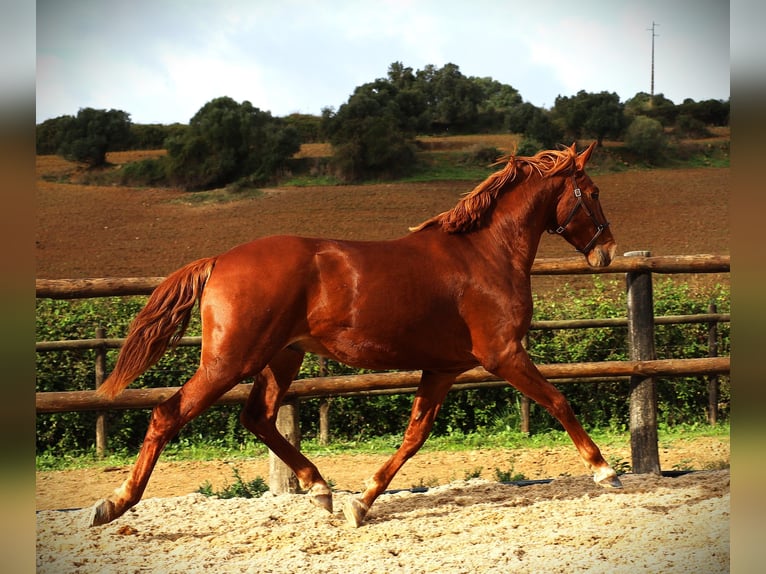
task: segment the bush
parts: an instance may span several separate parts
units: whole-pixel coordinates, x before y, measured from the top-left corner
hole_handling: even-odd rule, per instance
[[[705,124],[701,120],[686,114],[682,114],[677,117],[674,133],[679,137],[686,138],[697,138],[695,139],[710,137],[711,133]]]
[[[71,161],[86,163],[91,167],[96,167],[106,164],[106,152],[119,150],[128,148],[131,135],[130,130],[130,116],[125,112],[113,109],[108,111],[89,108],[79,109],[77,116],[64,121],[58,148],[56,153]]]
[[[633,121],[628,128],[624,139],[626,147],[637,155],[642,159],[651,162],[655,162],[662,158],[667,148],[667,141],[662,124],[657,120],[644,116],[638,116]]]
[[[189,190],[205,190],[224,186],[244,177],[261,182],[265,182],[275,177],[278,171],[300,148],[300,139],[296,129],[287,125],[282,119],[272,117],[270,113],[259,110],[246,100],[240,104],[227,96],[211,100],[197,112],[190,122],[189,128],[180,135],[167,139],[167,172],[171,183]]]
[[[152,158],[128,163],[122,166],[120,170],[119,181],[120,185],[127,186],[142,186],[146,187],[167,185],[166,161],[164,157]]]
[[[504,155],[497,147],[484,145],[476,144],[463,154],[462,163],[469,165],[486,166],[493,164]]]
[[[599,328],[593,329],[547,331],[531,331],[529,353],[539,364],[561,362],[628,360],[627,328]],[[570,402],[583,425],[589,428],[602,427],[617,430],[627,427],[629,421],[628,385],[621,382],[608,383],[561,385],[561,390]],[[616,280],[610,285],[595,278],[593,291],[563,303],[563,297],[549,297],[535,300],[535,318],[572,319],[594,317],[624,317],[626,307],[624,285]],[[660,423],[671,425],[680,424],[704,424],[707,419],[707,380],[701,376],[658,380],[658,403]],[[703,291],[694,291],[688,286],[669,279],[654,282],[654,315],[673,315],[707,313],[711,301],[717,302],[720,313],[729,311],[729,290],[719,286]],[[690,358],[708,356],[708,324],[658,325],[655,329],[655,346],[658,358]],[[719,323],[718,327],[719,355],[730,354],[730,323]],[[729,377],[721,377],[721,417],[725,419],[729,413]],[[535,424],[557,428],[559,424],[541,408],[535,406]]]
[[[209,497],[213,497],[221,499],[242,498],[259,498],[269,490],[268,484],[262,477],[258,476],[254,479],[250,481],[245,481],[238,470],[235,466],[232,470],[235,478],[235,483],[226,486],[219,491],[214,491],[209,481],[207,481],[198,488],[197,492]]]
[[[517,156],[524,156],[529,157],[534,156],[538,152],[542,150],[546,149],[542,143],[535,139],[528,137],[524,137],[519,144],[515,152]]]
[[[330,110],[323,110],[322,128],[333,147],[333,166],[339,179],[349,182],[375,178],[396,178],[407,174],[414,167],[416,158],[412,120],[406,116],[403,110],[408,108],[405,102],[407,94],[388,82],[378,81],[358,87],[346,103],[335,114]]]
[[[529,122],[524,132],[525,137],[541,143],[544,149],[554,149],[558,143],[560,143],[563,136],[563,131],[553,121],[549,112],[537,108],[533,113]]]

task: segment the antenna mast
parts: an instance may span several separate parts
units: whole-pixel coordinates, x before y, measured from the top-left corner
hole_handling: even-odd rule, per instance
[[[654,93],[654,72],[655,50],[655,37],[659,36],[655,32],[655,27],[660,25],[652,21],[652,27],[647,29],[652,32],[652,40],[651,63],[651,88],[650,93],[651,101],[653,101]]]

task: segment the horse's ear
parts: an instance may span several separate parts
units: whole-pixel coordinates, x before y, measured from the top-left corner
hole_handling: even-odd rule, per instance
[[[587,148],[577,156],[576,161],[577,169],[582,170],[587,163],[596,145],[596,142],[592,142],[588,148]]]

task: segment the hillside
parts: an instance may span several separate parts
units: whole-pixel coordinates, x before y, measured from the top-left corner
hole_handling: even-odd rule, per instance
[[[441,181],[426,183],[389,183],[362,185],[295,187],[283,186],[237,200],[218,203],[197,202],[195,195],[173,189],[86,185],[77,183],[77,167],[55,156],[38,156],[36,258],[38,278],[67,278],[165,275],[190,260],[222,252],[237,244],[270,234],[291,234],[365,240],[394,238],[407,233],[408,228],[452,206],[479,181]],[[729,168],[702,167],[677,169],[638,169],[592,176],[602,191],[602,203],[621,253],[633,250],[650,250],[655,256],[706,253],[729,254]],[[544,236],[537,257],[577,257],[572,247],[559,238]],[[111,154],[108,160],[117,165],[152,155],[158,152],[124,152]],[[429,146],[443,150],[475,144],[478,139],[467,136],[462,140],[432,141]],[[326,151],[316,145],[303,151],[304,155],[318,155]],[[502,151],[512,143],[502,141]]]

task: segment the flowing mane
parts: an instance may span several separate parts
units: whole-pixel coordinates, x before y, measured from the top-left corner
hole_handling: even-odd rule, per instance
[[[542,177],[549,177],[574,168],[576,156],[575,145],[558,150],[544,150],[530,157],[510,155],[499,159],[493,166],[506,161],[505,167],[489,176],[472,190],[464,195],[453,209],[441,213],[410,229],[413,233],[438,224],[446,233],[463,233],[482,227],[488,214],[501,190],[510,182],[514,182],[517,176],[524,166],[529,166],[528,178],[535,171]]]

